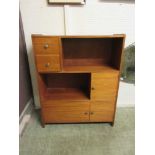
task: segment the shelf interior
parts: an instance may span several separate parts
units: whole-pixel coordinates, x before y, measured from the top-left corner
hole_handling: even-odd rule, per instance
[[[51,100],[89,100],[90,98],[90,77],[91,77],[89,73],[53,73],[51,74],[43,74],[41,75],[44,86],[44,99]]]
[[[79,66],[83,67],[88,66],[89,68],[95,66],[100,67],[104,66],[108,66],[112,68],[119,69],[120,69],[120,65],[123,42],[123,39],[121,38],[62,38],[62,44],[63,62],[63,66],[64,68],[68,68],[71,66]]]
[[[105,65],[97,65],[99,66],[95,65],[94,66],[92,65],[86,66],[82,66],[78,65],[80,66],[74,65],[76,66],[70,65],[72,66],[67,65],[69,66],[64,66],[63,69],[64,72],[70,72],[74,73],[78,72],[76,73],[81,72],[87,73],[94,72],[107,72],[105,73],[112,72],[119,72],[119,70],[115,68],[104,64]]]
[[[48,88],[46,91],[45,98],[48,100],[65,100],[63,99],[68,100],[89,100],[89,96],[87,95],[86,90],[75,88]]]

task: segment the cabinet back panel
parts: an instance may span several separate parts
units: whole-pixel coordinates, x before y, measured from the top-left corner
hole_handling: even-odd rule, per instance
[[[85,58],[81,59],[83,58],[79,59],[64,59],[64,66],[82,66],[80,65],[86,66],[90,66],[95,65],[93,66],[98,66],[107,65],[105,64],[104,63],[104,62],[102,58],[98,59],[100,58],[96,59],[90,59],[86,58],[88,59]]]
[[[44,75],[45,77],[45,82],[47,87],[50,88],[88,88],[88,87],[90,84],[90,74],[88,73],[61,73],[62,74],[58,73],[51,73],[53,74],[48,74]]]
[[[64,59],[102,59],[103,62],[106,63],[110,61],[112,48],[112,39],[106,38],[107,39],[99,38],[66,38],[62,40],[63,51]]]

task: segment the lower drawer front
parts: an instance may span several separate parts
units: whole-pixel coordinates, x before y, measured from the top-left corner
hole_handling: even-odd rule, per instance
[[[89,103],[87,102],[70,102],[72,101],[68,102],[59,101],[59,102],[50,103],[52,104],[50,106],[46,106],[42,108],[43,115],[45,123],[66,123],[83,122],[88,122],[89,120]]]
[[[113,120],[114,113],[115,109],[115,102],[107,101],[96,101],[98,102],[93,102],[91,103],[90,114],[90,121],[93,122],[112,122]]]
[[[56,71],[60,71],[60,59],[59,55],[37,55],[36,58],[36,63],[38,72],[47,72]]]

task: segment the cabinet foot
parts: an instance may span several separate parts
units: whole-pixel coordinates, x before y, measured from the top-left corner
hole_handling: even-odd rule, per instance
[[[45,124],[43,123],[41,123],[42,128],[45,128]]]
[[[42,111],[40,111],[41,117],[40,119],[42,128],[45,128],[45,123],[43,117]]]
[[[112,127],[114,126],[114,122],[112,122],[110,123]]]

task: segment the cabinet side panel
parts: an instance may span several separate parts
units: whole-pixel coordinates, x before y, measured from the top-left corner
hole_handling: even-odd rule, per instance
[[[111,61],[112,66],[119,70],[120,70],[121,62],[122,55],[124,46],[124,38],[117,38],[113,39],[113,45],[112,56],[111,60],[112,62]]]
[[[125,34],[122,40],[122,43],[119,45],[122,45],[119,51],[120,51],[120,59],[119,57],[120,63],[118,65],[119,69],[119,73],[117,87],[117,91],[115,101],[114,113],[113,117],[113,121],[112,125],[114,125],[116,111],[117,105],[118,92],[119,88],[120,80],[120,75],[122,67],[122,59],[124,54],[124,50],[125,42],[126,35]]]

